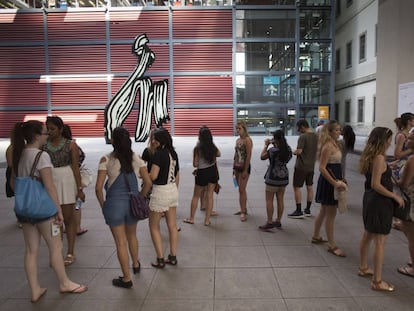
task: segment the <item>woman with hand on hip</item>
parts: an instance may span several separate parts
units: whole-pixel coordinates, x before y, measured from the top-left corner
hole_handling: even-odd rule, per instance
[[[243,222],[247,220],[247,192],[246,190],[251,170],[251,159],[253,146],[253,142],[248,133],[247,128],[245,121],[239,120],[236,125],[236,130],[239,136],[236,141],[235,147],[235,151],[233,169],[233,174],[236,180],[238,185],[239,195],[239,199],[240,211],[234,215],[240,215],[240,220]]]
[[[25,257],[24,262],[26,275],[31,291],[31,302],[37,302],[46,292],[48,289],[40,286],[38,278],[38,255],[41,236],[45,241],[49,250],[50,265],[54,270],[59,282],[59,288],[61,293],[68,293],[79,294],[87,291],[87,287],[71,281],[68,277],[65,270],[62,254],[62,242],[60,234],[52,237],[52,225],[57,225],[61,226],[63,221],[63,216],[52,174],[53,167],[49,155],[45,152],[41,152],[37,165],[34,171],[34,176],[40,179],[49,195],[55,204],[57,209],[56,214],[44,219],[34,219],[25,217],[17,214],[17,217],[22,226],[25,244]],[[16,124],[13,134],[13,171],[15,175],[20,177],[29,176],[36,157],[47,140],[48,134],[46,127],[40,122],[35,120],[31,120],[26,122]]]
[[[122,127],[118,127],[113,130],[111,142],[114,150],[109,154],[101,158],[99,165],[95,189],[96,195],[104,216],[106,224],[110,227],[116,246],[118,259],[120,264],[123,275],[112,280],[112,284],[117,287],[130,288],[133,286],[129,269],[129,256],[131,257],[132,263],[132,269],[134,274],[139,273],[141,267],[138,254],[139,248],[136,230],[138,221],[132,215],[130,209],[130,199],[129,192],[138,193],[138,186],[137,177],[143,178],[143,185],[141,192],[145,197],[151,186],[151,183],[145,162],[136,154],[131,150],[131,139],[128,131]],[[106,197],[104,200],[103,187],[106,191]]]
[[[390,168],[387,164],[385,154],[391,144],[392,136],[392,131],[384,127],[376,127],[371,132],[365,147],[361,155],[359,164],[361,173],[365,175],[366,179],[365,184],[365,191],[363,199],[363,212],[364,232],[360,244],[360,262],[358,275],[363,277],[368,276],[372,276],[371,288],[374,290],[385,291],[394,291],[394,286],[382,280],[382,268],[383,264],[385,243],[387,236],[390,232],[392,224],[394,200],[400,207],[404,204],[402,198],[393,192],[392,173]],[[369,245],[374,240],[373,267],[372,271],[368,266],[368,259]]]
[[[190,218],[185,219],[184,222],[187,223],[194,224],[194,219],[197,206],[204,188],[206,192],[205,203],[206,208],[204,224],[206,226],[210,226],[210,217],[213,210],[213,195],[215,186],[218,181],[218,170],[216,160],[216,158],[221,155],[219,150],[213,142],[211,131],[207,126],[203,126],[199,130],[198,142],[196,146],[193,150],[193,165],[196,169],[195,182],[193,196],[191,201]]]
[[[338,202],[334,195],[335,190],[342,191],[346,189],[346,185],[342,182],[341,155],[341,147],[338,141],[340,134],[340,126],[337,121],[332,120],[325,124],[320,134],[318,143],[320,148],[319,157],[319,168],[320,172],[315,199],[316,202],[322,204],[319,213],[315,220],[313,237],[312,238],[312,243],[321,243],[328,242],[328,252],[339,257],[346,257],[345,253],[337,247],[334,237],[334,225],[338,206]],[[320,236],[321,225],[325,222],[325,229],[327,237],[327,241]]]
[[[164,128],[159,128],[154,131],[154,139],[158,145],[154,155],[150,175],[153,185],[149,206],[150,207],[149,224],[150,232],[156,253],[156,262],[150,263],[153,267],[162,269],[166,264],[177,265],[177,260],[176,256],[178,240],[178,234],[176,220],[176,209],[178,205],[179,166],[178,161],[178,156],[173,146],[172,139],[169,132]],[[162,238],[160,228],[160,222],[163,212],[165,214],[169,235],[169,240],[170,252],[167,260],[164,260],[164,249],[162,243]]]
[[[75,243],[77,231],[77,222],[75,216],[75,205],[78,198],[85,202],[85,196],[82,185],[79,167],[79,149],[75,142],[66,138],[62,135],[64,128],[64,124],[61,118],[57,116],[48,116],[46,120],[46,124],[49,134],[49,139],[43,148],[49,155],[54,166],[53,175],[59,199],[62,209],[67,239],[67,255],[64,260],[66,266],[72,264],[75,260]]]

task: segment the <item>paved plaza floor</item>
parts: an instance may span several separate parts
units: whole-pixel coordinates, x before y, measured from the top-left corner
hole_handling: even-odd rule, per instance
[[[361,211],[364,178],[357,171],[358,155],[348,155],[347,168],[347,178],[349,182],[349,213],[338,215],[336,219],[335,236],[337,243],[347,254],[346,258],[336,257],[327,252],[327,246],[311,244],[311,239],[315,217],[300,219],[288,219],[287,214],[293,211],[295,205],[291,184],[287,187],[285,198],[285,212],[282,220],[283,230],[274,229],[271,233],[257,230],[266,220],[263,176],[268,162],[260,160],[260,152],[263,146],[264,137],[253,137],[254,145],[251,176],[248,185],[248,220],[242,223],[234,213],[238,211],[238,193],[232,182],[232,161],[235,137],[216,137],[215,142],[223,154],[219,162],[221,192],[214,196],[214,208],[220,215],[212,218],[212,226],[204,227],[204,214],[198,209],[194,225],[186,224],[181,221],[188,217],[194,182],[192,162],[192,150],[196,142],[196,137],[179,137],[174,139],[180,162],[180,198],[177,210],[178,225],[183,229],[179,232],[178,265],[159,270],[152,268],[150,264],[156,257],[148,229],[148,221],[139,222],[137,233],[140,245],[141,274],[133,276],[133,289],[114,288],[110,281],[121,273],[112,236],[104,220],[96,199],[93,184],[86,189],[87,200],[82,207],[82,226],[88,229],[87,233],[77,238],[76,247],[76,262],[66,269],[72,280],[89,285],[89,291],[81,295],[59,294],[56,277],[49,265],[47,249],[43,241],[39,259],[41,285],[49,288],[47,294],[36,304],[30,303],[30,293],[23,267],[24,243],[21,230],[17,227],[13,209],[13,200],[5,197],[4,185],[0,190],[0,310],[4,311],[33,310],[108,310],[138,311],[179,310],[221,311],[230,310],[370,310],[414,310],[414,279],[397,273],[397,267],[405,265],[409,258],[406,239],[401,232],[393,230],[386,243],[383,278],[397,286],[394,293],[377,292],[370,289],[370,279],[358,276],[359,241],[363,230]],[[92,139],[80,138],[78,142],[86,154],[86,165],[96,173],[100,156],[110,151],[112,146],[104,144],[104,139]],[[5,181],[4,153],[8,140],[0,140],[0,181],[3,186]],[[132,149],[141,154],[145,147],[145,143],[134,143]],[[162,222],[163,242],[168,255],[166,225]],[[297,137],[288,137],[289,144],[295,149]],[[312,204],[312,215],[318,214],[319,204]],[[292,177],[295,158],[288,165]],[[315,182],[319,174],[316,166]]]

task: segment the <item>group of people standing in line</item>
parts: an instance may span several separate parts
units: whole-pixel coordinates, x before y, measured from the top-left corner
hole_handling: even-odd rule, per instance
[[[321,204],[319,212],[315,219],[313,236],[311,242],[316,244],[327,243],[329,252],[338,257],[346,257],[345,252],[337,246],[334,237],[335,218],[337,214],[339,193],[347,190],[345,174],[346,155],[353,150],[355,142],[355,134],[350,126],[341,127],[337,121],[331,120],[324,124],[317,133],[311,130],[306,120],[299,120],[296,125],[300,134],[297,145],[297,149],[292,152],[281,131],[274,132],[272,140],[266,139],[260,157],[263,161],[269,159],[269,166],[265,176],[265,183],[267,222],[258,228],[265,230],[282,227],[280,220],[284,210],[283,196],[288,182],[287,164],[290,159],[289,153],[296,155],[293,177],[293,184],[296,209],[287,216],[293,218],[302,218],[311,216],[311,205],[314,198],[313,183],[315,160],[319,161],[319,175],[315,197],[315,202]],[[395,139],[394,161],[388,163],[386,153],[392,142],[393,131],[384,127],[377,127],[372,130],[360,157],[359,170],[366,177],[362,215],[364,226],[364,232],[360,242],[360,262],[358,275],[362,277],[372,277],[371,289],[382,291],[394,291],[395,287],[382,279],[382,270],[386,238],[392,227],[394,208],[401,208],[405,202],[395,189],[401,187],[411,199],[411,221],[396,220],[394,226],[403,231],[407,238],[411,260],[404,266],[397,269],[400,274],[414,277],[413,263],[414,255],[414,131],[409,132],[414,126],[414,114],[405,113],[395,120],[398,130]],[[373,268],[368,267],[369,245],[374,241]],[[306,207],[302,210],[301,189],[305,183],[307,192]],[[274,194],[276,194],[277,206],[277,218],[273,220],[274,207],[273,206]],[[319,234],[324,223],[326,239]],[[392,174],[397,177],[393,181]]]
[[[133,286],[130,268],[130,257],[132,262],[132,274],[140,273],[139,246],[136,234],[137,220],[132,217],[129,207],[129,192],[139,192],[138,178],[142,180],[140,193],[149,199],[149,228],[157,259],[150,265],[161,270],[166,264],[177,265],[178,230],[176,216],[176,208],[178,204],[179,162],[170,133],[164,127],[151,130],[148,146],[140,157],[132,150],[129,132],[120,126],[113,131],[111,143],[114,150],[100,159],[95,188],[95,192],[106,223],[110,227],[115,243],[122,276],[111,281],[114,286],[128,288]],[[47,289],[40,287],[37,277],[37,257],[41,235],[45,239],[49,248],[51,264],[57,274],[61,293],[84,293],[88,287],[70,281],[63,266],[72,264],[75,260],[75,242],[79,221],[75,216],[75,200],[85,200],[79,168],[81,152],[75,141],[65,133],[65,125],[60,117],[47,117],[46,124],[36,121],[29,121],[16,124],[12,137],[12,153],[10,164],[14,176],[28,176],[38,150],[44,150],[35,173],[42,181],[47,191],[58,207],[56,215],[48,219],[27,219],[16,215],[23,228],[26,246],[25,259],[25,270],[32,292],[32,301],[37,302]],[[267,219],[261,230],[281,229],[284,209],[284,193],[289,181],[288,163],[294,154],[296,158],[293,176],[293,185],[296,208],[288,217],[301,218],[311,215],[311,205],[314,199],[321,207],[315,221],[311,243],[327,243],[329,252],[336,256],[346,257],[346,253],[335,244],[334,227],[338,204],[337,193],[347,190],[345,179],[345,156],[354,148],[355,134],[350,126],[341,127],[337,121],[328,121],[318,134],[313,131],[306,120],[299,120],[296,125],[300,134],[296,149],[292,151],[282,130],[275,131],[272,139],[267,139],[259,157],[270,162],[264,177]],[[392,200],[402,206],[403,200],[393,189],[391,166],[399,167],[400,177],[398,181],[414,200],[414,156],[414,133],[408,134],[407,129],[414,126],[414,115],[404,113],[398,121],[401,126],[396,136],[396,162],[389,165],[386,161],[386,151],[391,144],[392,132],[389,128],[377,127],[371,132],[360,159],[360,172],[366,176],[365,189],[375,191],[378,195],[369,201],[364,194],[363,209],[364,232],[360,245],[360,264],[358,276],[372,276],[371,288],[377,290],[394,291],[394,286],[382,280],[382,269],[385,240],[392,227]],[[190,217],[183,221],[193,225],[199,199],[203,201],[205,212],[204,225],[209,226],[213,210],[213,194],[220,178],[216,160],[222,154],[214,143],[210,129],[203,125],[199,131],[198,141],[193,150],[193,165],[196,169],[194,190],[190,208]],[[233,174],[238,186],[240,210],[236,213],[242,222],[247,221],[247,186],[251,170],[253,144],[244,121],[237,121],[236,128],[238,136],[235,145]],[[411,260],[407,266],[397,269],[402,274],[414,276],[412,261],[414,257],[414,224],[403,220],[399,225],[408,238]],[[67,255],[63,258],[61,237],[51,236],[51,223],[60,225],[64,223],[67,237]],[[164,258],[160,222],[164,216],[167,224],[169,238],[169,255]],[[319,175],[315,198],[312,192],[315,161],[319,160]],[[368,250],[370,241],[374,241],[373,268],[368,267]],[[306,185],[306,207],[302,209],[301,188]],[[321,225],[325,225],[326,239],[320,235]],[[275,220],[273,201],[276,196],[277,208]]]

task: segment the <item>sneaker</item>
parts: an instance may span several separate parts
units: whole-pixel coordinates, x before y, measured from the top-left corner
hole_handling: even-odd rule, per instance
[[[305,209],[304,212],[304,216],[307,217],[311,217],[312,215],[310,211],[310,209]]]
[[[274,221],[273,224],[274,227],[280,229],[281,229],[282,225],[281,222],[277,221]]]
[[[273,228],[274,226],[273,224],[267,223],[265,225],[259,226],[259,229],[264,230],[268,230]]]
[[[288,215],[289,218],[301,219],[304,218],[303,212],[301,211],[294,211],[293,213],[289,214]]]

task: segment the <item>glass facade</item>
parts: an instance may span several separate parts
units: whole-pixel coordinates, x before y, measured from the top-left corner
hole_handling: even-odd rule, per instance
[[[296,134],[295,123],[298,119],[306,118],[311,126],[316,126],[318,119],[318,106],[331,106],[330,113],[334,117],[333,92],[333,75],[332,71],[333,53],[333,22],[331,1],[271,1],[273,5],[279,2],[277,6],[265,10],[258,5],[253,7],[236,7],[236,27],[235,31],[236,41],[235,70],[236,118],[246,120],[251,134],[269,134],[274,130],[280,128],[284,129],[287,135]],[[250,4],[255,1],[244,1]]]

